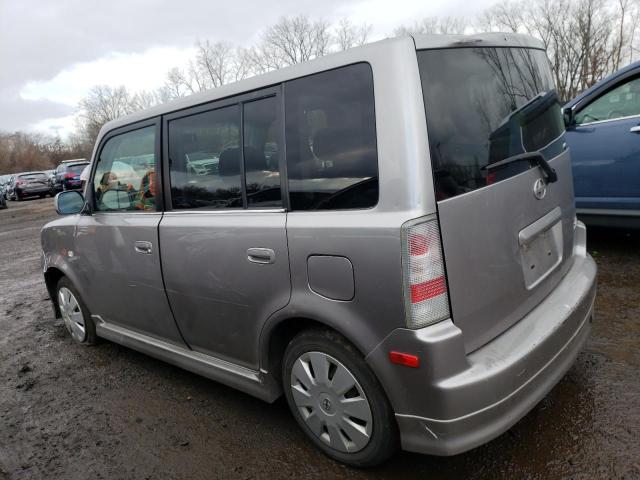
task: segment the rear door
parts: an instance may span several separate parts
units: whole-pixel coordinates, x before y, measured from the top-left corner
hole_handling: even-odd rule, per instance
[[[546,55],[543,50],[520,48],[484,48],[443,49],[418,51],[418,57],[424,96],[434,180],[453,320],[462,330],[468,352],[483,345],[517,322],[550,293],[570,266],[573,242],[574,203],[570,159],[564,145],[564,128]],[[514,156],[540,151],[557,173],[557,181],[550,183],[539,167],[529,160],[509,162]]]
[[[577,207],[593,209],[627,209],[640,211],[640,77],[636,76],[615,83],[602,94],[590,100],[575,113],[575,125],[567,130],[567,140],[571,148]]]
[[[164,187],[170,196],[159,230],[165,286],[175,318],[187,343],[195,350],[254,369],[259,368],[258,343],[262,325],[272,313],[286,305],[290,295],[289,265],[286,234],[286,215],[282,201],[280,163],[283,141],[280,89],[274,88],[169,115],[165,119],[165,171],[170,172]]]

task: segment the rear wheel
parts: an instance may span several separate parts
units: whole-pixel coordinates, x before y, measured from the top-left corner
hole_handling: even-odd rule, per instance
[[[97,339],[95,325],[87,308],[73,285],[67,277],[62,277],[57,284],[56,293],[56,298],[64,324],[75,343],[91,345],[96,343]]]
[[[330,331],[312,330],[303,332],[294,338],[286,348],[283,365],[283,385],[288,404],[298,424],[315,445],[332,458],[349,465],[360,467],[374,466],[383,462],[397,450],[398,434],[394,414],[381,386],[357,350],[339,334]]]

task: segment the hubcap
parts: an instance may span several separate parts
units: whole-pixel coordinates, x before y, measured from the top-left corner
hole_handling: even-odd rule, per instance
[[[336,359],[322,352],[306,352],[295,361],[291,373],[291,390],[294,401],[303,419],[315,436],[331,447],[341,452],[353,453],[363,449],[369,443],[373,425],[370,405],[361,387],[352,373]]]
[[[79,342],[83,342],[85,339],[86,333],[83,315],[79,303],[71,291],[65,287],[61,287],[58,293],[58,297],[60,312],[66,327],[73,339]]]

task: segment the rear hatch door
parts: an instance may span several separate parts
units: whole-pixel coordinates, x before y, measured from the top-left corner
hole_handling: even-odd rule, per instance
[[[516,47],[484,47],[423,50],[417,51],[424,96],[432,164],[453,321],[462,330],[467,352],[479,348],[520,320],[550,293],[570,267],[573,244],[573,226],[575,212],[570,160],[564,141],[564,129],[561,112],[545,52],[539,49]],[[557,179],[542,169],[548,165],[556,171]],[[540,161],[538,153],[549,162]]]

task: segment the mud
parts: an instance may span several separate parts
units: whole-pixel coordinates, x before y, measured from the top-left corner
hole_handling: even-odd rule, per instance
[[[599,264],[599,286],[593,332],[587,346],[567,375],[536,408],[505,434],[486,445],[456,457],[442,458],[400,453],[380,469],[355,470],[334,463],[316,451],[297,429],[283,401],[271,405],[107,341],[91,348],[74,345],[60,322],[54,319],[39,268],[39,229],[54,216],[51,199],[9,203],[9,209],[0,211],[0,479],[96,479],[325,478],[434,478],[497,479],[520,478],[640,478],[640,234],[610,230],[589,230],[589,249]]]

